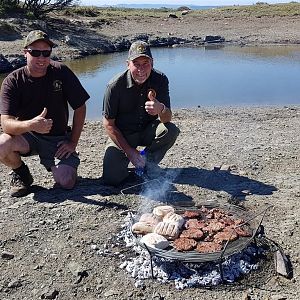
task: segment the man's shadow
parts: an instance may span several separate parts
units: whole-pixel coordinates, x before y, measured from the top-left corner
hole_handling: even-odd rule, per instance
[[[166,168],[161,175],[153,181],[145,182],[145,184],[139,185],[135,188],[126,188],[124,195],[129,194],[146,196],[150,199],[166,201],[178,201],[189,202],[193,201],[192,197],[183,193],[178,191],[174,184],[184,184],[215,191],[223,191],[229,194],[232,199],[245,200],[246,196],[251,194],[262,195],[270,195],[277,190],[275,186],[263,183],[244,176],[233,174],[227,171],[220,171],[201,169],[194,167],[186,168]],[[106,186],[101,178],[97,179],[85,178],[79,177],[76,187],[71,190],[65,190],[58,188],[47,189],[35,186],[33,187],[34,199],[39,202],[59,203],[68,200],[104,207],[118,209],[128,209],[128,206],[106,199],[106,197],[113,195],[119,195],[123,191],[121,187]]]
[[[275,186],[264,183],[244,176],[233,174],[228,171],[200,169],[195,167],[190,167],[186,168],[172,168],[166,169],[166,179],[168,176],[168,174],[175,174],[174,178],[172,182],[175,184],[187,184],[214,191],[223,191],[229,194],[233,198],[237,198],[240,200],[245,200],[245,196],[253,194],[256,195],[270,195],[278,189]]]
[[[119,195],[119,189],[111,186],[106,186],[101,178],[97,179],[78,177],[77,183],[75,187],[70,190],[66,190],[55,186],[49,189],[39,186],[34,185],[31,190],[34,194],[33,199],[38,202],[56,203],[60,203],[68,200],[93,205],[99,206],[100,209],[105,208],[118,209],[123,210],[128,208],[127,206],[107,199],[108,196],[115,195]]]

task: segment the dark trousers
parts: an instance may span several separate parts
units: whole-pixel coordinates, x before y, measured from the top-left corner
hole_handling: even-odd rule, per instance
[[[143,131],[128,135],[123,135],[131,147],[137,148],[139,146],[146,146],[146,162],[158,164],[164,157],[168,149],[170,149],[175,142],[180,131],[176,125],[172,123],[162,123],[158,119],[149,124]],[[110,139],[109,139],[106,146],[103,164],[103,178],[106,184],[117,185],[129,176],[128,167],[129,161],[123,150],[119,149],[117,145]]]

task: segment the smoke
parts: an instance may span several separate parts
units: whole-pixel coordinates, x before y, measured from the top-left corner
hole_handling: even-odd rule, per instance
[[[165,171],[162,175],[158,176],[156,179],[150,180],[144,184],[144,187],[140,194],[141,198],[141,204],[139,209],[139,213],[142,214],[148,212],[152,212],[154,206],[156,206],[158,202],[166,202],[171,200],[168,197],[170,191],[174,189],[173,183],[176,178],[180,173],[180,170],[176,169],[177,170],[169,170]]]

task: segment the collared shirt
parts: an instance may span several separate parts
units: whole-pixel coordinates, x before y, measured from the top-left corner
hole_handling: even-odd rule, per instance
[[[147,113],[145,109],[145,102],[150,100],[147,97],[149,89],[154,89],[156,93],[156,99],[170,109],[169,82],[167,76],[159,71],[152,69],[151,73],[146,82],[140,85],[136,84],[133,80],[129,70],[119,74],[110,81],[107,86],[103,101],[103,115],[108,119],[115,119],[115,123],[119,130],[124,134],[129,134],[142,131],[149,123],[158,118],[158,115],[154,116]]]

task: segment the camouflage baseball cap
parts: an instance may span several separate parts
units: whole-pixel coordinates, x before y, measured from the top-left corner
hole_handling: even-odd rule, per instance
[[[31,44],[35,42],[40,40],[44,41],[50,45],[50,47],[53,47],[54,45],[54,43],[50,40],[48,35],[44,32],[40,30],[36,30],[29,32],[29,33],[25,40],[24,44],[24,48],[26,48]]]
[[[149,46],[146,42],[142,41],[137,41],[133,43],[132,43],[129,50],[128,56],[128,60],[131,61],[139,57],[144,56],[152,59],[152,56],[151,51]]]

